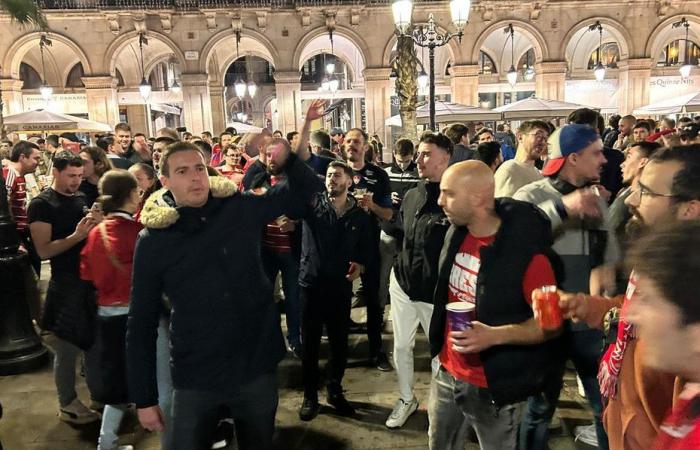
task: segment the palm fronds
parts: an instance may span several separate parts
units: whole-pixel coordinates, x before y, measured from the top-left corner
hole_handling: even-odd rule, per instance
[[[0,12],[5,12],[9,14],[13,21],[17,22],[23,26],[29,26],[33,25],[43,29],[47,28],[46,17],[35,0],[0,0]]]

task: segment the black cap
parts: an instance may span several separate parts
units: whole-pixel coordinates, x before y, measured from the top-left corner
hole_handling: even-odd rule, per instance
[[[695,140],[700,133],[700,124],[694,123],[681,128],[680,136],[684,138],[690,140]]]
[[[68,140],[75,143],[78,143],[82,142],[80,140],[75,133],[69,132],[65,132],[60,135],[61,138]]]

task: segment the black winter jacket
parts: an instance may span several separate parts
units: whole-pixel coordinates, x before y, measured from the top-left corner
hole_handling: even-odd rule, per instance
[[[142,213],[142,221],[148,226],[146,219],[152,208],[151,199],[161,199],[166,203],[155,219],[168,222],[158,229],[148,228],[142,231],[135,250],[131,299],[127,336],[127,363],[130,394],[138,408],[156,405],[158,399],[155,362],[157,329],[162,306],[161,299],[164,293],[171,301],[171,365],[173,384],[176,389],[201,390],[230,393],[264,373],[273,372],[285,353],[277,306],[273,300],[273,288],[263,269],[260,253],[260,231],[265,224],[296,206],[301,209],[310,202],[320,183],[316,174],[294,155],[290,155],[287,165],[288,182],[274,187],[262,196],[229,192],[226,198],[211,197],[202,208],[176,207],[169,193],[152,195]],[[229,181],[214,180],[221,184]]]
[[[543,254],[549,258],[556,274],[560,265],[550,247],[553,242],[549,220],[538,208],[530,204],[508,198],[496,199],[496,211],[502,222],[492,245],[482,248],[480,252],[481,265],[477,276],[476,295],[476,312],[477,320],[489,326],[498,326],[521,323],[533,318],[532,308],[523,296],[523,277],[534,255]],[[502,345],[492,347],[480,353],[491,396],[497,407],[520,402],[541,391],[546,377],[555,370],[561,360],[558,339],[534,345]],[[429,333],[432,356],[438,356],[444,344],[449,279],[456,255],[468,232],[467,228],[452,226],[446,235],[439,265],[439,278],[435,294],[435,304]]]
[[[350,262],[355,262],[366,266],[368,257],[374,243],[371,231],[374,225],[371,219],[356,203],[353,197],[349,195],[348,200],[353,205],[339,218],[326,192],[316,194],[313,206],[306,214],[303,223],[302,253],[300,267],[299,281],[302,286],[307,287],[313,286],[319,278],[330,280],[343,280],[348,271]]]
[[[402,203],[400,211],[395,214],[390,224],[403,232],[403,240],[393,268],[398,283],[411,300],[433,303],[433,296],[438,277],[438,261],[443,244],[445,235],[450,225],[445,214],[437,202],[440,193],[439,184],[422,181],[414,188],[408,191]]]

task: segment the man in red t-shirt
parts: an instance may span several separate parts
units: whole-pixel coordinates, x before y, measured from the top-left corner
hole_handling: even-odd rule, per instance
[[[34,179],[30,177],[33,182],[28,185],[26,176],[35,172],[41,160],[41,153],[37,145],[28,141],[19,141],[12,149],[10,158],[11,164],[2,170],[8,197],[8,203],[16,223],[16,228],[23,246],[28,251],[32,265],[38,276],[40,272],[40,260],[31,243],[27,217],[27,208],[32,196],[38,195],[38,188]]]
[[[440,367],[432,382],[429,409],[429,441],[431,450],[464,449],[467,427],[475,429],[482,450],[516,449],[520,415],[527,397],[539,391],[544,372],[554,365],[556,355],[545,342],[549,336],[536,323],[530,303],[533,290],[557,282],[548,256],[552,240],[550,223],[534,206],[510,199],[494,199],[495,184],[492,171],[481,161],[467,161],[450,166],[441,180],[439,202],[452,225],[446,236],[441,258],[430,335],[432,353],[439,356]],[[445,311],[446,305],[453,302],[473,303],[476,308],[471,327],[463,331],[452,331]]]
[[[637,299],[628,306],[626,318],[635,328],[640,340],[645,343],[642,354],[645,366],[673,374],[688,382],[670,414],[661,424],[659,434],[651,448],[655,450],[687,450],[700,448],[700,300],[698,294],[700,287],[700,253],[694,250],[700,247],[700,224],[696,221],[680,221],[648,235],[639,241],[629,254],[638,282]]]

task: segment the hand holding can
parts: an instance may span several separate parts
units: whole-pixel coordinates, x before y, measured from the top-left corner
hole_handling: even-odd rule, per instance
[[[562,313],[559,304],[559,297],[556,286],[549,285],[533,291],[533,303],[532,305],[535,318],[538,322],[539,327],[544,330],[555,330],[560,328],[563,322]]]

